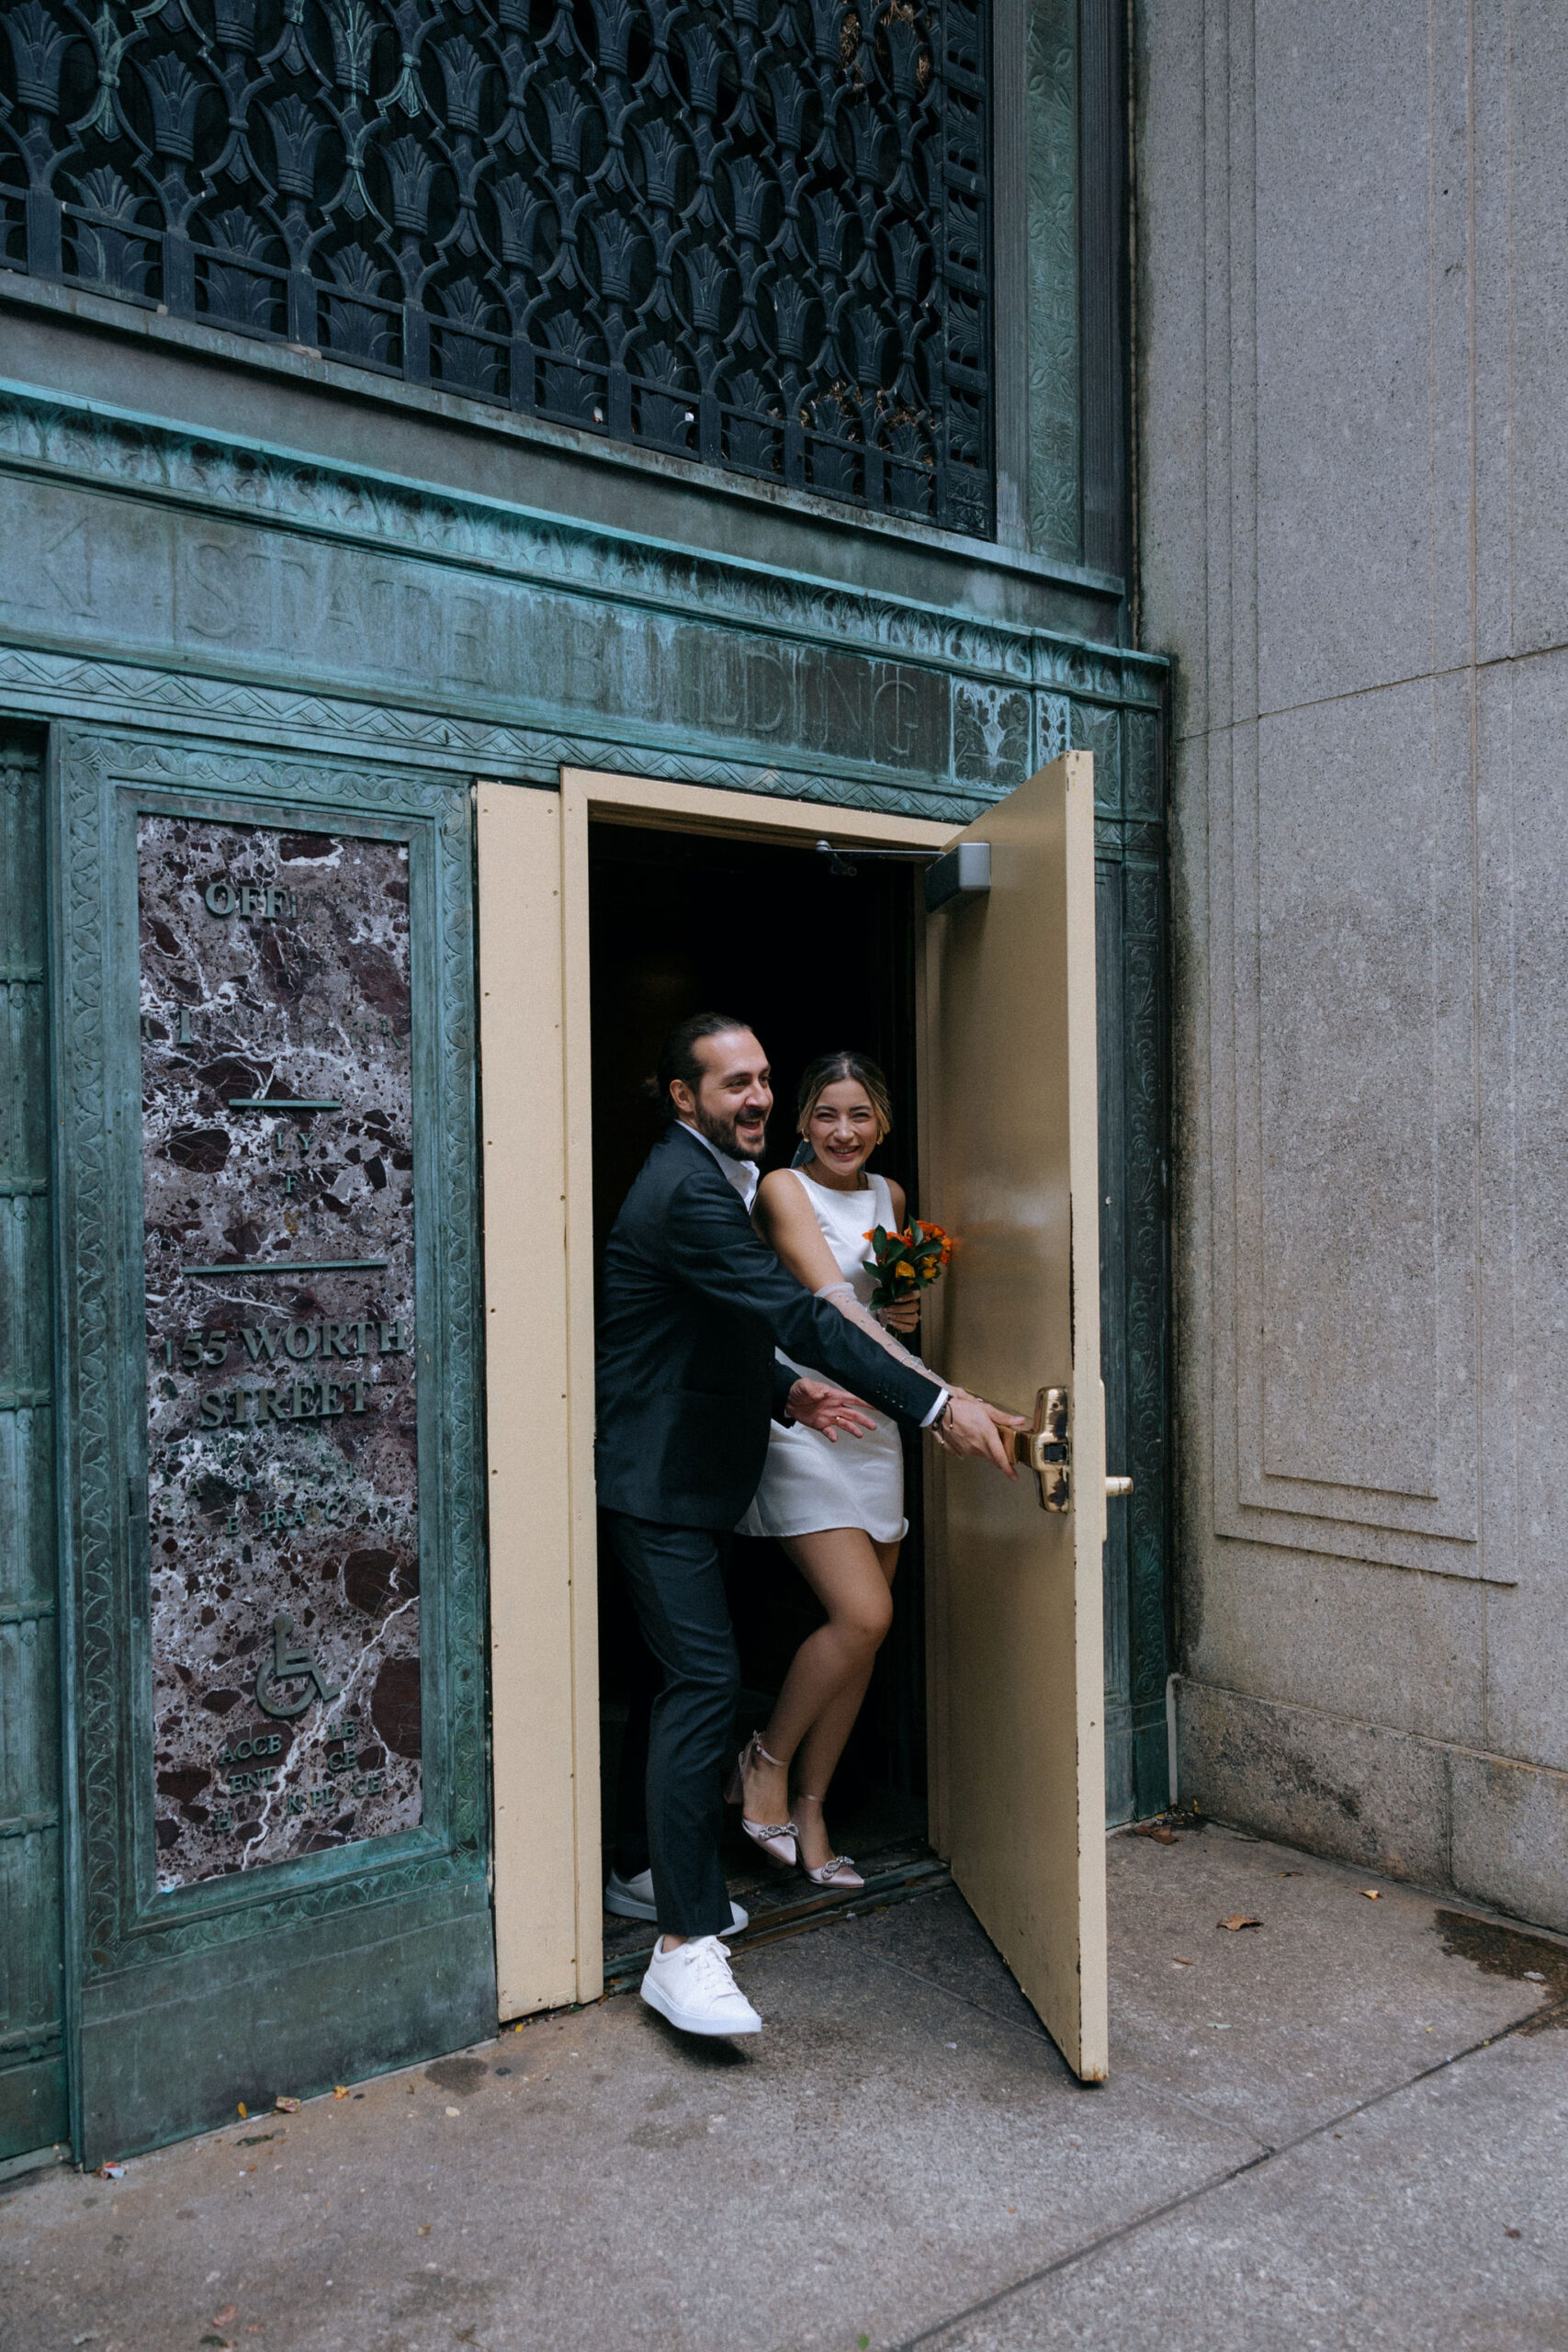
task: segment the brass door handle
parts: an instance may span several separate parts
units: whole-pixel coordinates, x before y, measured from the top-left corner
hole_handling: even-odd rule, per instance
[[[1047,1510],[1065,1512],[1070,1505],[1070,1426],[1068,1392],[1064,1388],[1042,1388],[1038,1393],[1032,1428],[1011,1432],[1014,1460],[1034,1473],[1041,1506]]]
[[[1042,1509],[1063,1513],[1069,1509],[1071,1487],[1070,1401],[1066,1388],[1042,1388],[1038,1393],[1032,1428],[1010,1432],[1014,1462],[1034,1473]],[[1128,1497],[1134,1491],[1131,1476],[1106,1475],[1104,1484],[1107,1498]]]

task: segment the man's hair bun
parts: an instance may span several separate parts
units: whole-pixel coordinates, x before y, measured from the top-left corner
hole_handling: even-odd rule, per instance
[[[716,1012],[705,1012],[687,1018],[670,1032],[661,1047],[656,1077],[649,1083],[649,1091],[667,1118],[673,1119],[676,1114],[670,1095],[671,1083],[678,1080],[695,1091],[700,1084],[704,1067],[695,1048],[702,1039],[726,1033],[749,1030],[751,1024],[737,1016]]]

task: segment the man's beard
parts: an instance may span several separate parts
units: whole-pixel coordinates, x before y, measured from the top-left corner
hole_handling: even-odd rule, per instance
[[[761,1139],[754,1146],[742,1143],[736,1134],[737,1114],[725,1114],[707,1112],[699,1102],[694,1107],[694,1123],[698,1130],[710,1144],[731,1158],[756,1162],[761,1159],[763,1146]],[[765,1120],[762,1124],[765,1136]]]

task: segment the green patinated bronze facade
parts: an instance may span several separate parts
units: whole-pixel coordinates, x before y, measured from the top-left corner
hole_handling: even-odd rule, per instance
[[[682,457],[588,447],[567,429],[360,372],[55,287],[10,284],[11,380],[0,384],[0,475],[8,560],[0,582],[0,695],[8,873],[45,871],[49,937],[7,908],[8,1101],[35,1105],[6,1128],[2,1438],[17,1468],[17,1571],[0,1596],[7,1673],[30,1675],[31,1713],[7,1720],[7,1814],[32,1825],[0,1844],[45,1956],[11,1998],[17,2030],[0,2050],[0,2157],[66,2133],[88,2163],[211,2123],[234,2103],[448,2049],[492,2028],[477,1246],[472,783],[480,775],[551,790],[567,763],[856,808],[965,822],[1066,747],[1096,753],[1105,1371],[1111,1463],[1137,1482],[1106,1551],[1108,1815],[1121,1821],[1164,1804],[1168,1572],[1165,664],[1130,649],[1115,315],[1086,296],[1120,260],[1085,243],[1087,220],[1108,220],[1115,157],[1080,164],[1082,81],[1112,18],[1053,4],[997,24],[1021,67],[996,104],[998,362],[997,538],[988,542],[848,512],[806,492],[739,484]],[[418,1803],[335,1843],[297,1840],[265,1867],[203,1863],[175,1867],[186,1781],[154,1790],[149,1500],[137,925],[137,827],[166,820],[394,844],[409,874],[422,1730]]]

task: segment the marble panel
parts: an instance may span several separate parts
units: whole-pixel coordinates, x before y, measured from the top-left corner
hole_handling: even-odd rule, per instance
[[[414,1234],[408,850],[401,842],[155,814],[139,824],[139,873],[152,1721],[159,1886],[166,1889],[416,1826],[422,1819]]]

